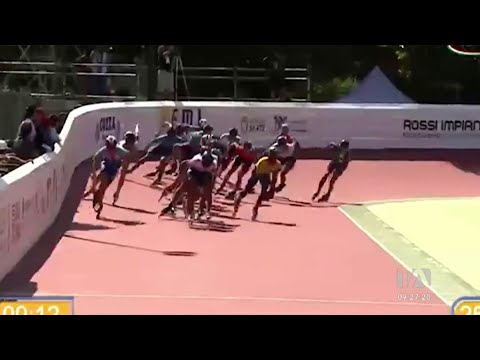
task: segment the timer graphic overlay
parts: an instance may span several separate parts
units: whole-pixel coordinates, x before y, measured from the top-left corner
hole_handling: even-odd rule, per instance
[[[74,297],[53,297],[0,297],[0,316],[7,315],[74,315]]]

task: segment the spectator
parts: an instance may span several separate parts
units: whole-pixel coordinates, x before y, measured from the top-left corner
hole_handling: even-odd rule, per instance
[[[174,91],[174,76],[173,72],[175,68],[176,48],[172,45],[161,45],[158,49],[158,77],[157,90],[159,94],[162,99],[173,99]]]
[[[43,131],[43,144],[49,147],[52,152],[55,148],[55,144],[59,144],[60,146],[60,138],[57,132],[57,125],[59,121],[59,120],[58,116],[54,115],[50,115],[48,119],[48,123]]]
[[[278,99],[282,90],[285,86],[285,70],[284,57],[278,54],[275,54],[272,59],[267,59],[270,60],[268,76],[272,99]]]
[[[109,63],[109,52],[110,50],[108,46],[96,46],[90,54],[90,60],[92,64],[100,64],[98,65],[92,65],[91,68],[92,73],[96,73],[100,75],[92,75],[93,89],[93,95],[107,95],[109,92],[109,84],[108,77],[104,74],[107,74],[108,70],[106,66],[101,66]]]
[[[33,121],[35,127],[36,135],[34,141],[34,143],[40,153],[43,154],[52,150],[48,145],[49,141],[50,125],[50,121],[48,116],[44,109],[40,107],[37,107],[34,112]]]
[[[31,134],[34,128],[32,122],[24,122],[20,125],[18,137],[14,142],[12,148],[13,153],[19,158],[23,160],[31,160],[39,156],[40,154],[39,150],[36,148],[35,144],[31,139]]]
[[[10,147],[8,146],[8,142],[4,140],[0,140],[0,155],[3,155],[7,153],[10,153],[11,151]]]
[[[30,135],[31,142],[32,141],[34,141],[36,137],[36,132],[35,125],[33,120],[35,111],[36,109],[36,105],[31,105],[26,108],[26,109],[24,117],[23,122],[27,122],[31,123],[33,129]]]

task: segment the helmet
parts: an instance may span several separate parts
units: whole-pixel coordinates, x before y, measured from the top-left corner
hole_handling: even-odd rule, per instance
[[[277,150],[276,148],[272,146],[272,148],[271,146],[268,150],[268,156],[271,157],[276,157],[277,155]]]
[[[286,146],[288,142],[287,138],[284,136],[282,136],[278,138],[277,143],[280,146]]]
[[[245,141],[243,145],[244,149],[249,150],[253,149],[253,144],[249,141]]]
[[[282,124],[281,127],[281,132],[284,133],[288,133],[290,130],[288,124]]]
[[[173,128],[175,129],[171,128],[172,132],[169,134],[178,134],[176,135],[181,136],[187,132],[187,127],[181,124],[180,124]]]
[[[108,148],[115,148],[117,146],[117,142],[116,138],[112,135],[108,135],[105,140],[107,149]]]
[[[350,145],[350,144],[348,140],[342,140],[340,144],[340,147],[345,148],[343,149],[348,149]]]
[[[211,154],[207,152],[208,153],[203,154],[202,157],[202,164],[204,167],[208,167],[212,165],[214,160],[214,159]]]
[[[232,136],[238,136],[238,129],[234,128],[231,128],[229,131],[229,135]]]
[[[124,138],[125,142],[130,143],[135,143],[137,139],[136,135],[131,131],[129,131],[125,133]]]
[[[213,132],[213,127],[210,125],[205,125],[203,129],[205,133],[209,133]]]

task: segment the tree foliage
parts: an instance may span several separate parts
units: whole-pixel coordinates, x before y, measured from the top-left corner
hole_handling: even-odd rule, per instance
[[[250,45],[220,46],[184,46],[183,51],[190,65],[199,62],[212,66],[214,62],[227,66],[238,65],[262,66],[262,60],[276,52],[285,53],[288,66],[306,66],[310,61],[313,71],[314,99],[320,101],[330,101],[340,97],[351,87],[356,85],[355,79],[359,81],[378,65],[398,88],[420,103],[480,103],[480,66],[478,58],[461,56],[448,50],[447,45],[293,45],[259,46]]]

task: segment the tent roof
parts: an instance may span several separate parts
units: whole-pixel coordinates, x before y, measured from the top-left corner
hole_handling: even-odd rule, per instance
[[[405,95],[393,85],[391,81],[387,77],[377,65],[363,80],[363,81],[346,96],[337,101],[337,103],[400,103],[415,103],[414,101]]]

